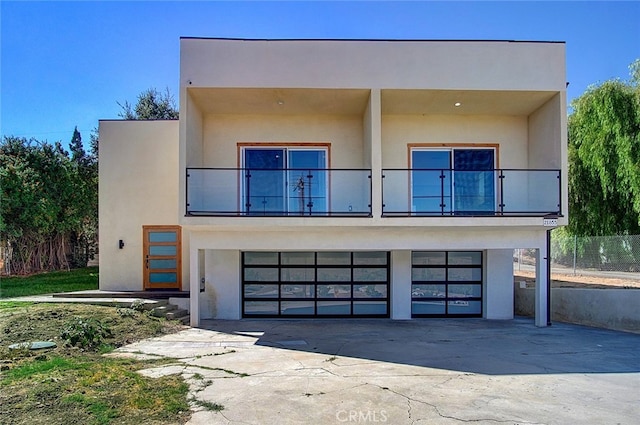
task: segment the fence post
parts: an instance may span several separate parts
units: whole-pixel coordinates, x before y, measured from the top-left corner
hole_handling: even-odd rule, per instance
[[[573,265],[573,274],[574,276],[576,275],[576,271],[577,253],[577,235],[574,235],[574,246]]]

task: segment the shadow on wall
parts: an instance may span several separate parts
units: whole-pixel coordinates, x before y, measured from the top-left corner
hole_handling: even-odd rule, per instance
[[[608,329],[640,333],[640,289],[597,289],[575,288],[552,288],[551,300],[552,298],[552,321],[565,322]],[[521,288],[517,281],[514,290],[514,306],[516,315],[534,317],[535,293],[535,288]]]

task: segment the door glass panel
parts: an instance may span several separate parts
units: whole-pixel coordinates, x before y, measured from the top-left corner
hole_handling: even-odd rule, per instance
[[[246,211],[258,214],[280,212],[284,212],[284,151],[281,149],[246,149],[245,152],[245,184],[244,188],[245,194],[245,207]]]
[[[279,310],[278,301],[244,301],[244,315],[277,315]]]
[[[327,211],[327,184],[326,159],[326,152],[323,150],[289,150],[288,155],[289,162],[288,183],[289,212],[295,214],[310,214]]]
[[[445,314],[445,301],[412,301],[412,315],[441,315]]]
[[[412,200],[411,211],[415,213],[435,213],[450,212],[452,208],[451,195],[451,163],[449,151],[426,150],[412,150]]]
[[[494,153],[494,149],[454,149],[454,166],[455,172],[454,179],[455,194],[455,212],[493,212],[495,208],[495,204]]]
[[[435,285],[413,284],[412,287],[412,297],[417,298],[446,298],[446,285],[443,284],[439,285]]]
[[[449,268],[448,277],[448,281],[482,281],[482,268]]]
[[[446,281],[446,268],[418,268],[414,267],[412,270],[412,281]]]
[[[152,269],[175,269],[177,266],[177,260],[175,259],[150,259],[149,262],[149,268]]]
[[[353,280],[359,282],[383,282],[387,281],[387,268],[353,268]]]
[[[474,301],[458,300],[453,301],[449,301],[448,306],[448,314],[463,314],[467,315],[472,314],[481,314],[482,308],[481,301]]]
[[[314,298],[315,294],[315,285],[281,285],[281,298]]]
[[[353,257],[354,265],[387,265],[387,252],[354,252]]]
[[[278,265],[278,252],[244,252],[244,263],[248,265]]]
[[[297,281],[307,281],[311,282],[315,281],[315,268],[281,268],[281,280],[286,282]]]
[[[177,274],[175,273],[164,273],[152,272],[150,273],[149,274],[149,282],[152,283],[173,283],[177,282]]]
[[[466,284],[462,285],[456,284],[450,284],[448,287],[448,297],[453,298],[462,298],[477,297],[481,297],[481,285],[477,284]]]
[[[353,315],[381,315],[387,313],[387,302],[359,301],[353,301]]]
[[[150,245],[149,248],[149,255],[154,256],[175,256],[177,252],[175,245]]]
[[[349,315],[351,312],[351,301],[317,301],[317,315]]]
[[[446,265],[446,252],[415,252],[415,250],[412,254],[412,265]]]
[[[353,285],[353,298],[387,298],[387,285]]]
[[[174,231],[165,231],[161,232],[155,231],[149,231],[148,235],[149,239],[149,242],[177,242],[177,233]]]
[[[312,301],[282,301],[280,310],[282,315],[315,315],[315,303]]]
[[[293,265],[313,265],[315,260],[314,259],[314,252],[281,252],[281,258],[282,264]]]
[[[317,298],[351,298],[351,285],[317,285]]]
[[[248,281],[267,281],[278,282],[278,269],[276,268],[245,267],[244,270],[244,279]]]
[[[448,264],[453,265],[482,265],[482,252],[461,252],[453,251],[455,252],[449,252]]]
[[[351,268],[317,268],[317,280],[320,282],[332,282],[351,281]]]
[[[317,252],[317,261],[319,265],[351,265],[351,252]]]
[[[278,298],[278,285],[254,284],[244,284],[244,296],[248,298]]]

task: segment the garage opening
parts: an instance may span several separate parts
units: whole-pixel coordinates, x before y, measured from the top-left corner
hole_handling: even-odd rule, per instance
[[[482,301],[483,255],[482,251],[424,251],[422,252],[412,252],[412,317],[482,317]]]
[[[364,252],[242,252],[242,316],[246,318],[265,317],[288,317],[292,318],[317,317],[389,317],[390,252],[368,251]]]

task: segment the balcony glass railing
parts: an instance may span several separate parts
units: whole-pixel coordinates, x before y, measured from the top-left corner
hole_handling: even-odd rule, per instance
[[[500,169],[484,171],[461,171],[449,169],[384,169],[383,174],[383,216],[534,216],[561,215],[561,183],[559,170],[515,170]]]
[[[186,215],[195,216],[371,216],[371,170],[353,169],[267,169],[188,168],[186,172]]]

